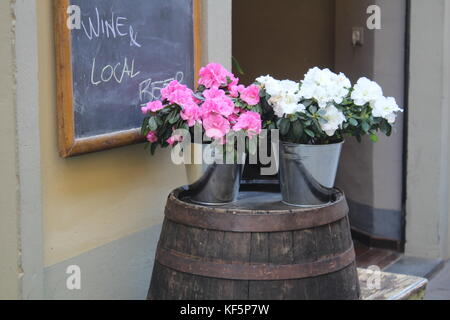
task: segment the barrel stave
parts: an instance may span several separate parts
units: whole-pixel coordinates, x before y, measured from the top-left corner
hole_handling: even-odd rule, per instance
[[[178,252],[199,260],[204,260],[206,264],[211,260],[226,264],[244,264],[261,263],[271,265],[286,265],[310,263],[347,252],[353,246],[347,214],[336,221],[327,224],[296,230],[269,232],[245,232],[212,230],[187,224],[176,222],[168,218],[167,210],[180,210],[181,206],[170,204],[173,199],[169,198],[158,248]],[[222,279],[177,271],[155,261],[148,299],[174,299],[191,300],[222,299],[226,300],[239,299],[263,300],[268,299],[357,299],[359,295],[359,286],[354,262],[349,265],[328,274],[318,275],[311,270],[311,276],[299,279],[277,280],[244,280]],[[346,210],[346,205],[338,204],[338,210]],[[216,208],[208,208],[213,216]],[[255,216],[263,213],[255,211]],[[204,214],[206,214],[206,208],[202,208]],[[232,228],[239,228],[237,224]],[[272,214],[268,210],[267,215]],[[217,221],[217,217],[211,219]]]

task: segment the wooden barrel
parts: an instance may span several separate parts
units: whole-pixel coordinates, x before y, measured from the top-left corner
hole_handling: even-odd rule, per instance
[[[195,300],[220,299],[226,300],[239,299],[243,300],[278,299],[359,299],[359,286],[355,262],[355,255],[347,216],[348,208],[344,195],[339,192],[334,202],[326,207],[311,209],[304,209],[287,206],[280,201],[278,193],[248,192],[242,195],[243,199],[232,205],[221,207],[209,207],[192,204],[182,196],[183,192],[179,189],[170,194],[165,211],[165,218],[157,250],[148,299]]]

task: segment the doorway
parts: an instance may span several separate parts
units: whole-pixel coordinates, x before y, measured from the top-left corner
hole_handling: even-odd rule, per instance
[[[354,84],[360,76],[365,76],[378,82],[385,90],[385,95],[395,97],[399,105],[404,106],[405,69],[406,0],[381,2],[382,22],[382,30],[370,30],[366,28],[367,8],[374,3],[366,0],[286,0],[282,1],[260,0],[233,0],[233,54],[246,74],[239,76],[244,84],[251,84],[257,76],[269,74],[278,79],[300,80],[310,67],[318,66],[345,73]],[[350,208],[350,218],[353,232],[359,247],[357,253],[364,258],[364,266],[376,260],[385,261],[388,265],[397,259],[404,246],[404,224],[403,119],[399,118],[393,136],[389,138],[382,137],[377,144],[367,141],[360,143],[353,141],[346,141],[341,159],[337,183],[346,193]],[[360,47],[353,47],[351,40],[352,31],[354,27],[364,28],[364,44]],[[237,75],[239,70],[233,70]]]

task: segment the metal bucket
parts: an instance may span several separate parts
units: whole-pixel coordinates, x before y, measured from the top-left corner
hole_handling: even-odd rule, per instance
[[[336,190],[333,189],[343,142],[341,143],[325,145],[306,145],[281,142],[280,149],[280,185],[283,202],[289,205],[304,207],[311,207],[327,205],[331,202]]]
[[[199,179],[188,187],[188,192],[192,202],[200,204],[214,206],[223,205],[234,202],[238,199],[240,185],[243,169],[244,168],[245,154],[242,154],[239,162],[232,164],[223,164],[219,163],[205,164],[202,165],[202,169],[203,173]]]

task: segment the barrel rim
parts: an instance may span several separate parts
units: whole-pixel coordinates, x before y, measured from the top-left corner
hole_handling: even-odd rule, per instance
[[[189,203],[181,200],[179,197],[185,190],[184,188],[178,188],[169,195],[165,211],[165,217],[174,222],[193,227],[204,229],[233,232],[280,232],[307,229],[326,225],[340,220],[346,217],[348,212],[348,206],[343,192],[338,190],[339,197],[334,203],[317,208],[299,208],[295,207],[283,210],[224,209],[225,208],[210,207]]]
[[[332,188],[336,190],[335,196],[338,196],[336,200],[330,203],[324,204],[323,206],[305,207],[301,207],[293,206],[289,209],[271,210],[263,210],[241,209],[230,209],[232,208],[225,209],[220,206],[209,206],[196,203],[183,201],[180,197],[188,191],[187,187],[181,187],[174,190],[169,194],[168,199],[175,201],[185,206],[187,206],[202,210],[209,210],[214,209],[215,213],[231,213],[237,215],[255,215],[255,212],[270,212],[270,214],[275,214],[298,213],[314,210],[318,210],[337,205],[341,202],[345,201],[345,194],[342,190],[338,188]]]

